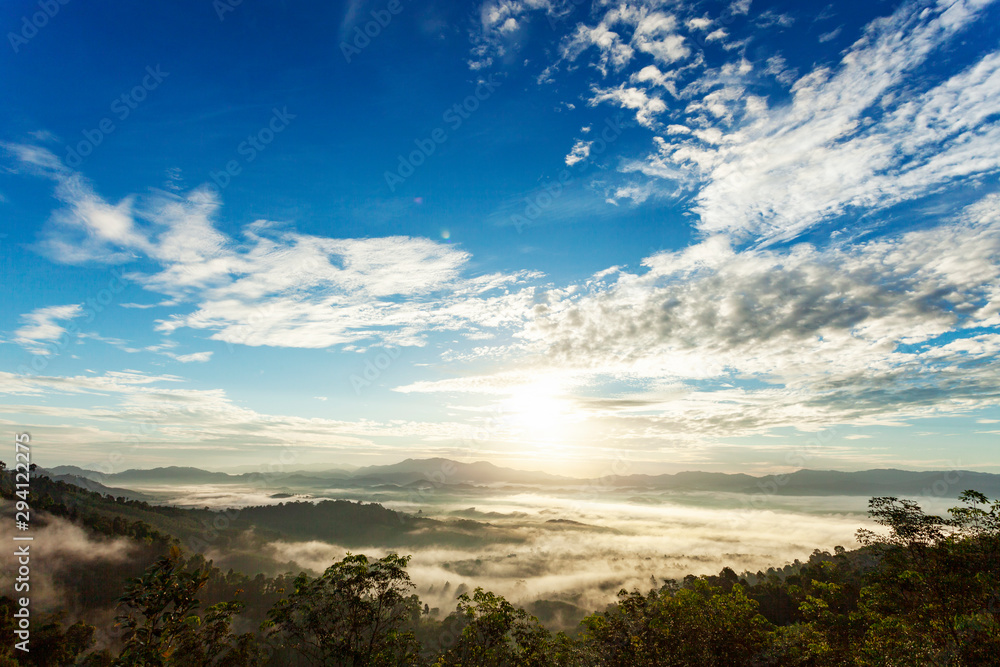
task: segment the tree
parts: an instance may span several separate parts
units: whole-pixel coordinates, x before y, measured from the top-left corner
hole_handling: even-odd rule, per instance
[[[925,514],[915,502],[889,497],[871,499],[870,513],[877,523],[889,528],[889,534],[880,536],[870,531],[859,531],[859,540],[881,554],[881,562],[871,584],[862,591],[862,610],[870,624],[860,655],[862,665],[975,665],[994,658],[1000,651],[1000,607],[997,603],[1000,586],[1000,501],[995,501],[988,512],[979,505],[990,505],[984,495],[967,490],[958,497],[966,506],[950,509],[948,518]]]
[[[65,629],[63,625],[66,614],[65,610],[50,614],[41,614],[35,618],[30,640],[30,651],[24,652],[14,649],[16,623],[13,614],[15,610],[14,601],[5,596],[0,599],[0,610],[3,620],[0,630],[0,638],[4,642],[0,648],[0,666],[15,665],[36,665],[40,667],[53,667],[69,665],[76,665],[78,660],[94,643],[95,626],[78,621]]]
[[[589,664],[626,667],[736,667],[760,664],[761,657],[771,641],[770,633],[772,626],[757,611],[757,603],[746,596],[742,585],[736,583],[728,592],[701,579],[693,579],[678,591],[666,586],[645,596],[637,591],[619,593],[619,601],[605,612],[588,616],[583,622],[585,629],[582,639],[590,653]]]
[[[124,666],[158,667],[163,666],[190,667],[211,665],[224,667],[252,664],[258,654],[254,637],[248,634],[236,638],[230,631],[231,618],[243,608],[243,602],[232,601],[220,603],[208,608],[203,617],[196,613],[200,603],[197,595],[209,579],[208,568],[184,569],[185,564],[178,547],[171,547],[170,552],[146,570],[142,577],[131,580],[119,602],[118,624],[124,628],[123,638],[124,648],[114,664]]]
[[[414,587],[405,569],[411,557],[392,554],[371,562],[366,556],[349,554],[314,580],[302,573],[294,582],[294,591],[272,608],[265,626],[271,630],[273,639],[281,646],[298,650],[316,665],[342,665],[354,667],[374,665],[396,665],[411,664],[416,660],[418,646],[411,627],[419,619],[421,608],[417,595],[407,595]]]
[[[447,627],[449,619],[458,619],[463,626],[455,644],[439,658],[436,664],[443,666],[501,667],[514,666],[534,667],[552,664],[547,653],[549,646],[550,635],[535,618],[522,609],[516,608],[502,596],[476,588],[471,599],[468,594],[460,595],[456,611],[444,622]]]

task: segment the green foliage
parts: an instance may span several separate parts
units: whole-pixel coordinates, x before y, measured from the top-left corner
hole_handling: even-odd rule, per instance
[[[95,626],[78,621],[64,629],[66,613],[62,610],[53,614],[43,614],[33,619],[29,653],[14,650],[15,637],[14,632],[15,627],[13,615],[15,609],[14,600],[3,596],[0,600],[3,622],[0,628],[0,667],[8,665],[31,665],[41,667],[53,667],[77,664],[78,659],[94,644]]]
[[[119,601],[120,611],[117,622],[124,630],[122,637],[124,648],[114,665],[155,667],[162,666],[191,667],[212,665],[229,667],[250,664],[258,657],[253,635],[235,637],[230,630],[231,619],[244,607],[241,602],[233,601],[216,604],[208,608],[202,616],[197,613],[200,602],[197,595],[209,578],[209,573],[200,568],[185,570],[179,549],[175,547],[140,578],[132,581]]]
[[[913,502],[891,498],[874,498],[870,503],[872,515],[876,522],[891,529],[888,535],[880,538],[867,531],[859,531],[859,540],[876,548],[882,557],[878,574],[862,592],[860,609],[869,625],[860,650],[859,665],[980,665],[1000,654],[1000,610],[997,605],[1000,588],[1000,501],[995,501],[988,511],[979,506],[989,504],[982,494],[967,490],[959,496],[966,506],[950,509],[948,517],[926,515]]]
[[[274,606],[265,625],[271,632],[272,640],[281,647],[290,647],[308,658],[310,664],[351,666],[402,665],[416,663],[418,646],[411,627],[419,617],[422,610],[417,596],[408,594],[413,587],[405,568],[410,558],[393,554],[371,562],[366,556],[349,554],[314,580],[303,574],[295,580],[293,592]]]
[[[643,596],[639,591],[619,593],[619,601],[605,612],[587,617],[583,622],[586,628],[582,640],[594,665],[621,666],[730,666],[753,665],[768,643],[772,626],[757,610],[758,604],[747,596],[743,586],[735,585],[728,592],[703,580],[694,580],[687,588],[675,589],[669,585]]]
[[[118,566],[118,577],[72,569],[73,605],[83,619],[102,606],[82,604],[121,589],[123,572],[144,573],[128,581],[118,602],[117,631],[102,630],[64,612],[32,615],[32,654],[14,653],[13,600],[0,597],[0,665],[80,665],[217,666],[284,665],[548,667],[590,666],[863,667],[967,667],[1000,663],[1000,503],[966,490],[945,517],[929,515],[914,501],[889,497],[872,498],[869,512],[883,532],[859,530],[860,550],[815,551],[808,560],[741,576],[727,567],[716,576],[689,576],[645,593],[621,591],[616,603],[583,619],[578,636],[551,635],[534,616],[498,595],[481,589],[458,596],[456,609],[442,621],[416,597],[406,568],[411,557],[392,554],[378,560],[350,553],[316,578],[305,575],[253,576],[221,571],[199,554],[185,560],[175,546],[163,557],[160,550],[177,541],[159,527],[191,525],[194,515],[98,495],[39,478],[37,506],[45,512],[67,517],[96,535],[128,537],[137,547],[132,558]],[[399,518],[378,506],[332,502],[315,510],[300,504],[241,512],[239,522],[256,517],[276,525],[289,511],[300,531],[309,532],[308,518],[321,515],[338,524],[378,519],[374,528],[352,527],[352,537],[386,529]],[[546,601],[529,608],[555,618],[566,603]],[[0,491],[10,493],[8,475],[0,470]]]
[[[120,497],[105,496],[61,481],[55,481],[43,475],[32,476],[31,487],[31,506],[35,510],[71,520],[81,525],[91,532],[111,537],[127,537],[147,545],[154,545],[161,550],[178,541],[171,535],[178,534],[180,526],[169,518],[181,515],[186,511],[175,508],[155,508],[144,502]],[[9,500],[16,500],[13,471],[0,472],[0,497]]]
[[[533,667],[551,664],[548,654],[550,639],[549,634],[535,618],[522,609],[517,608],[501,596],[476,588],[472,597],[467,594],[459,595],[457,609],[444,623],[449,626],[449,620],[458,620],[462,629],[454,645],[437,659],[436,665],[445,666],[498,667],[518,666]]]

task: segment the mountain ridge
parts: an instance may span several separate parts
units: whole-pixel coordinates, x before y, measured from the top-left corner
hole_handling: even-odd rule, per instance
[[[925,495],[955,497],[965,489],[974,488],[988,494],[1000,495],[1000,474],[961,470],[915,471],[894,468],[879,468],[857,471],[818,470],[805,468],[792,472],[757,476],[744,473],[707,472],[694,470],[654,475],[639,473],[586,478],[575,478],[537,471],[526,471],[500,466],[487,461],[467,463],[439,457],[424,459],[409,458],[394,464],[366,466],[349,473],[336,468],[320,471],[265,472],[234,474],[208,471],[193,467],[170,466],[147,469],[133,469],[107,474],[74,466],[56,466],[49,470],[51,474],[81,477],[109,486],[176,483],[189,484],[221,483],[230,484],[251,483],[266,475],[276,483],[319,487],[333,485],[354,486],[368,488],[380,485],[408,486],[419,484],[458,488],[470,485],[513,484],[570,487],[634,488],[686,492],[764,493],[778,495]]]

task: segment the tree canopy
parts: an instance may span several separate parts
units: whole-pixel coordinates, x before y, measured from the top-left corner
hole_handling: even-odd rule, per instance
[[[119,591],[113,627],[70,616],[68,609],[35,616],[30,654],[13,650],[15,602],[2,597],[0,665],[67,665],[164,667],[262,665],[553,667],[594,665],[610,667],[765,667],[771,665],[895,667],[934,665],[957,667],[998,664],[1000,653],[1000,502],[967,490],[945,517],[926,514],[916,501],[891,497],[872,497],[868,511],[881,530],[859,530],[860,550],[815,551],[808,561],[741,575],[726,567],[718,574],[669,580],[644,592],[622,590],[606,609],[586,616],[576,631],[554,634],[525,609],[483,588],[457,595],[455,610],[440,619],[417,598],[407,568],[411,557],[390,553],[380,558],[349,553],[318,576],[249,577],[232,571],[224,573],[198,553],[186,558],[167,535],[143,542],[149,549],[158,544],[167,550]],[[142,540],[133,526],[111,522],[112,533]]]

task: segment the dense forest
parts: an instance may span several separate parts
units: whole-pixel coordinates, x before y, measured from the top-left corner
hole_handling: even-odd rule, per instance
[[[32,479],[32,507],[40,526],[49,516],[71,521],[96,539],[126,539],[133,545],[128,561],[104,568],[83,565],[62,573],[63,608],[32,616],[30,654],[15,650],[15,600],[5,594],[0,646],[0,667],[7,665],[220,665],[447,665],[766,666],[770,665],[837,666],[1000,665],[1000,503],[971,490],[960,495],[961,504],[942,517],[926,514],[916,502],[892,497],[872,498],[869,513],[885,531],[859,531],[859,550],[815,551],[807,562],[751,573],[724,569],[717,575],[651,582],[648,592],[622,590],[614,603],[585,617],[576,629],[554,633],[526,609],[482,588],[460,594],[451,613],[436,614],[414,594],[406,555],[391,554],[379,559],[351,553],[317,576],[290,573],[271,577],[223,570],[190,549],[192,533],[221,547],[238,538],[238,529],[258,521],[264,530],[280,521],[293,527],[308,520],[305,505],[240,512],[237,525],[205,535],[199,526],[216,524],[222,513],[151,506],[141,501],[104,496],[39,476]],[[356,540],[395,535],[425,521],[382,508],[340,501],[312,510]],[[0,484],[5,500],[16,500],[10,472],[2,472]]]

